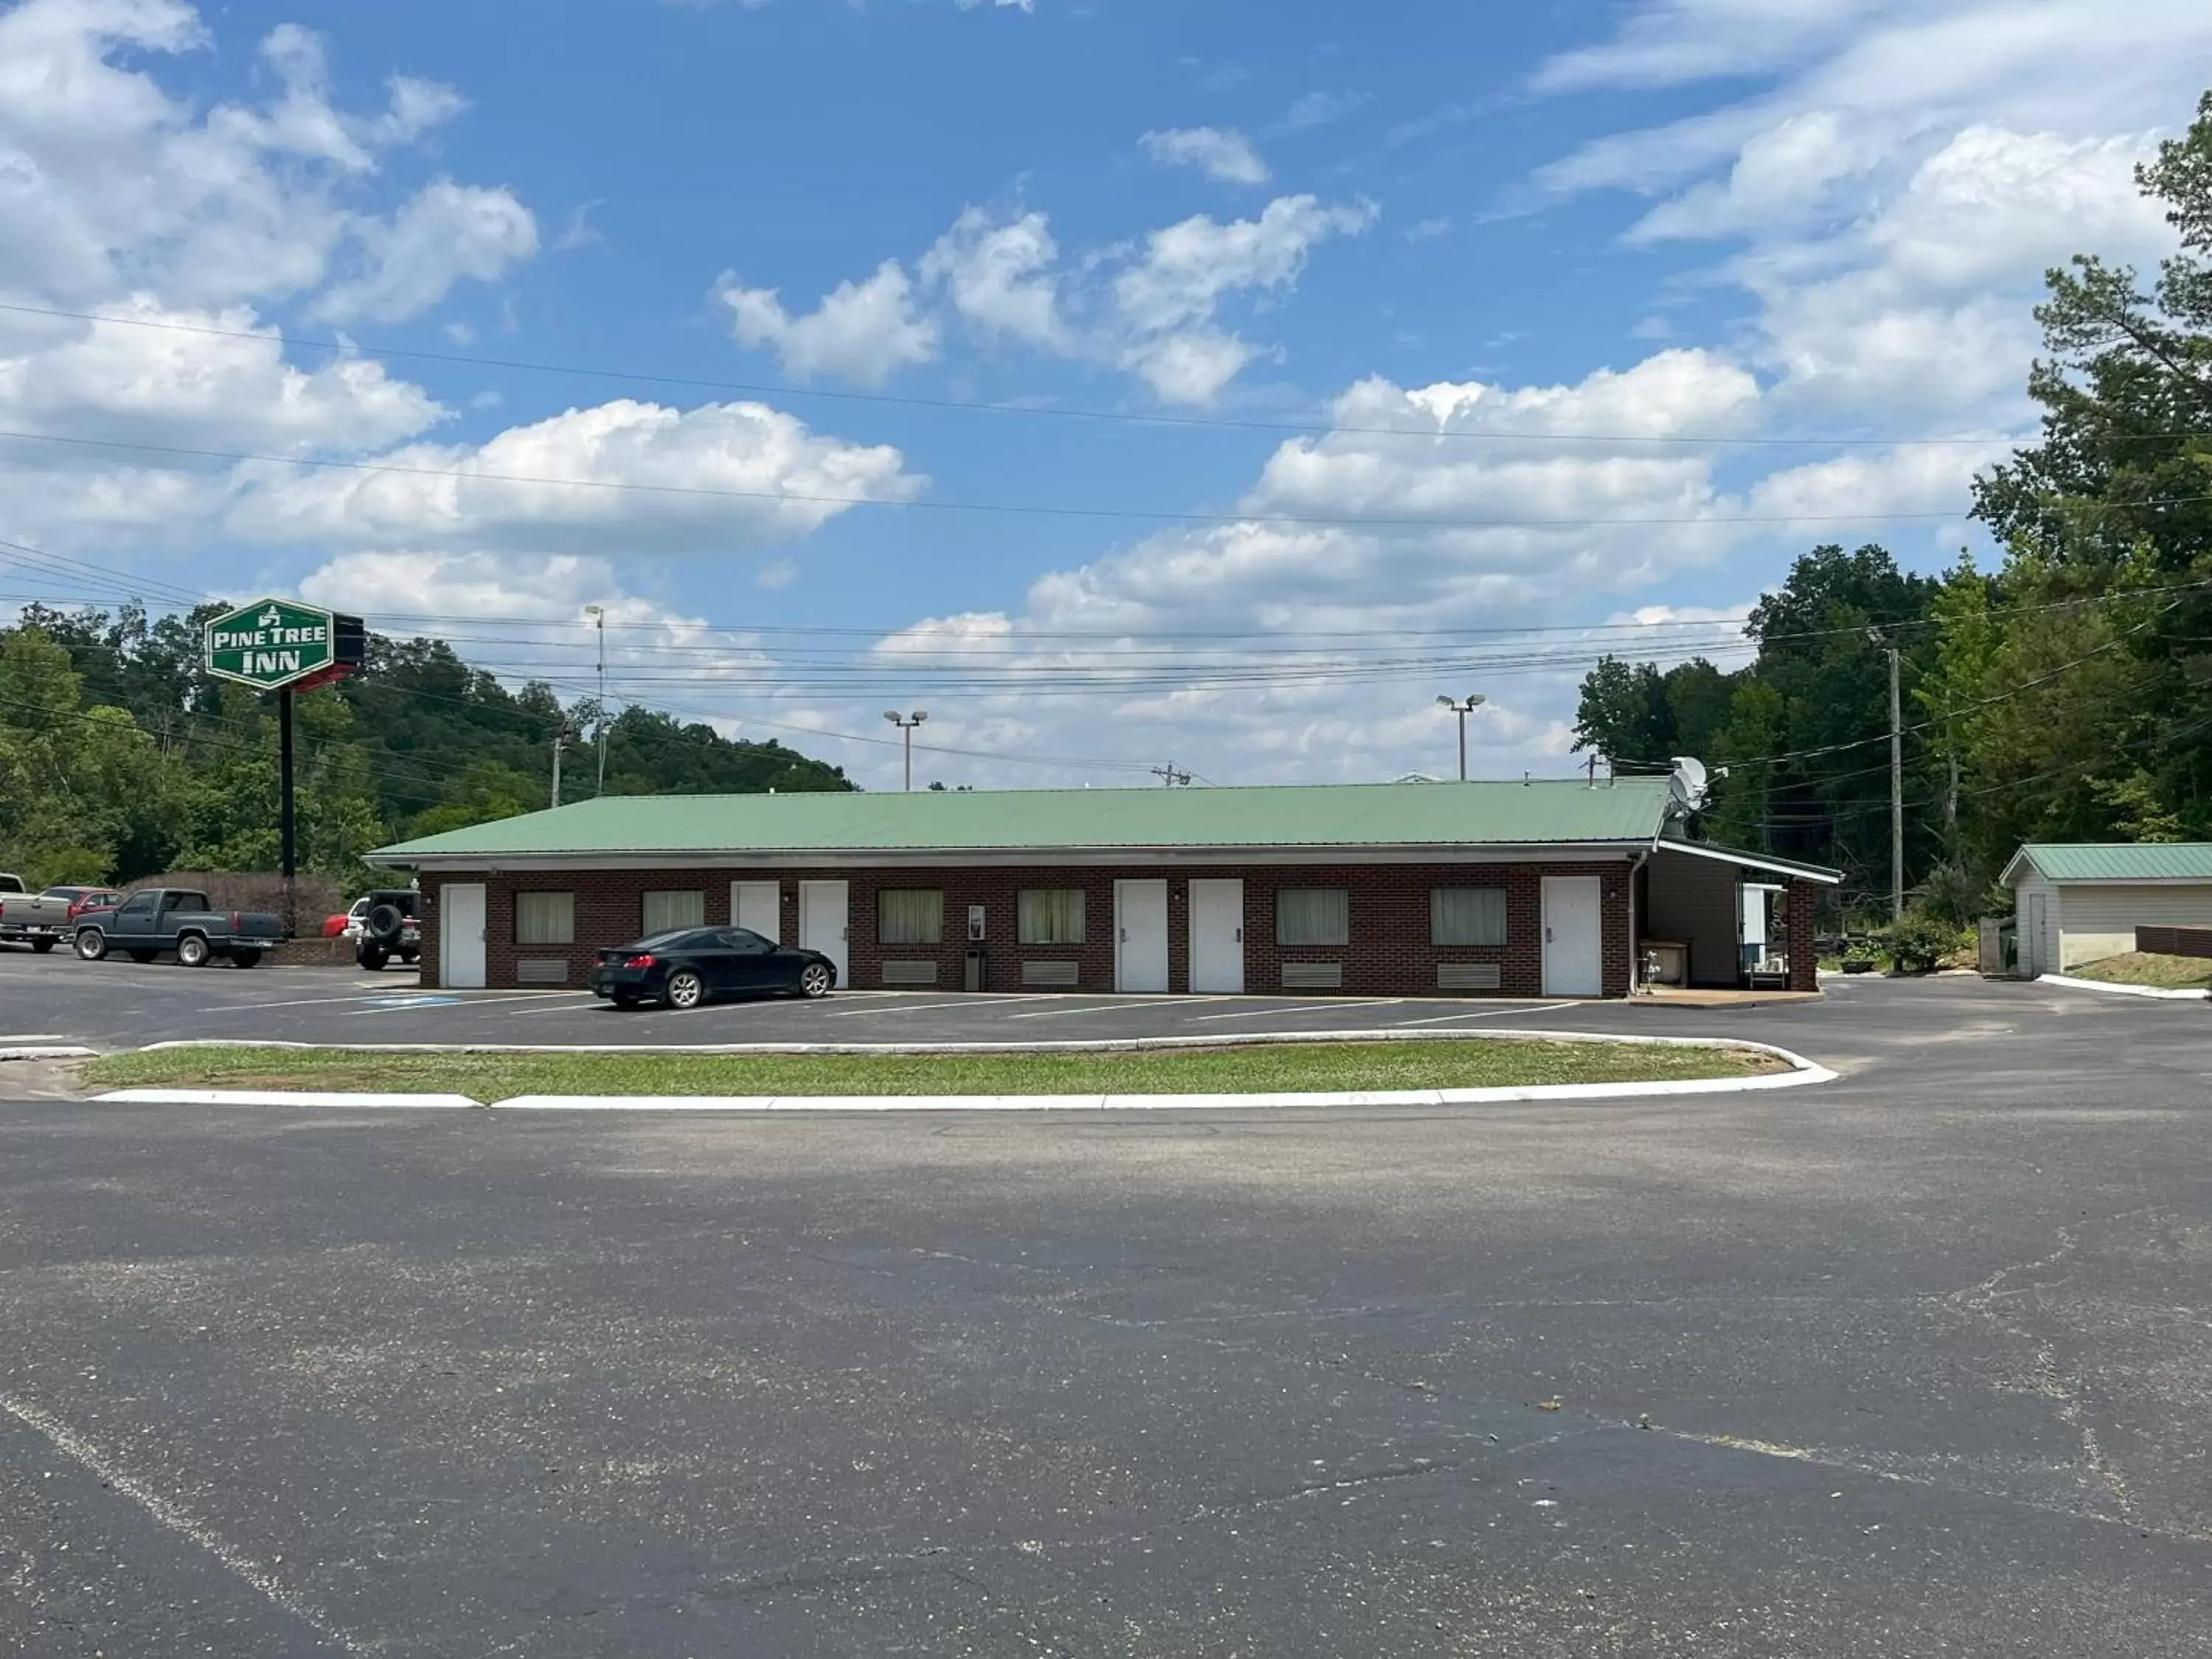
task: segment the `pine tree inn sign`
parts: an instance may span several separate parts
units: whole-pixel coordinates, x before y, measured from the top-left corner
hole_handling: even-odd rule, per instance
[[[289,600],[267,598],[209,620],[204,629],[204,664],[211,675],[268,690],[294,688],[333,677],[360,662],[363,630],[361,620]]]

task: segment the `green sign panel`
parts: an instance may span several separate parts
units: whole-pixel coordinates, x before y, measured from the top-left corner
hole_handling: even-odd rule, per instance
[[[269,690],[276,690],[325,672],[337,661],[336,629],[332,613],[286,600],[268,599],[209,621],[204,630],[204,665],[215,676]]]

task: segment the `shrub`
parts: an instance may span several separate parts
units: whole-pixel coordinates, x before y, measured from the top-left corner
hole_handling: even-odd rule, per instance
[[[1934,970],[1943,958],[1959,947],[1960,930],[1929,911],[1909,909],[1901,919],[1882,930],[1880,939],[1894,970],[1902,973],[1923,973]]]

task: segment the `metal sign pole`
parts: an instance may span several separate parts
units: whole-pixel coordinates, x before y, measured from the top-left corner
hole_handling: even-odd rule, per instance
[[[294,692],[289,685],[279,691],[280,784],[280,855],[284,889],[284,937],[290,939],[297,934],[294,711]]]

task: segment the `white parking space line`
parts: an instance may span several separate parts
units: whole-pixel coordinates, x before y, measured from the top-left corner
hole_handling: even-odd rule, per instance
[[[1076,1016],[1153,1008],[1166,1005],[1177,1006],[1235,1000],[1225,996],[1146,996],[1143,997],[1126,997],[1109,1003],[1084,1006],[1046,1009],[1007,1016],[1008,1020]]]
[[[861,1007],[826,1013],[822,1017],[827,1018],[841,1018],[924,1012],[954,1006],[965,998],[956,996],[940,996],[932,1000]]]
[[[1194,1017],[1189,1023],[1204,1023],[1233,1019],[1293,1015],[1310,1012],[1354,1010],[1395,1006],[1402,1000],[1387,999],[1371,1000],[1339,999],[1326,1004],[1296,1005],[1290,1006],[1272,1006]]]
[[[501,991],[466,993],[416,989],[396,984],[386,990],[357,994],[317,997],[247,1003],[222,1004],[194,1012],[200,1013],[242,1012],[289,1007],[331,1006],[418,997],[435,997],[443,1006],[449,998],[453,1003],[483,1006],[507,1000],[532,1000],[572,994],[560,991]]]
[[[1458,1020],[1490,1018],[1527,1015],[1574,1006],[1573,1002],[1559,1001],[1537,1004],[1516,1004],[1505,1007],[1468,1011],[1419,1019],[1401,1020],[1394,1023],[1397,1027],[1404,1027],[1440,1024]]]
[[[932,1001],[895,1006],[852,1009],[823,1016],[836,1018],[860,1017],[880,1013],[890,1014],[960,1007],[994,1008],[1012,1004],[1058,1000],[1064,994],[1053,993],[1025,995],[999,995],[985,994],[948,994]]]
[[[550,1015],[574,1015],[603,1000],[589,993],[565,994],[575,997],[575,1000],[511,1010],[511,1018],[527,1018]]]
[[[389,1000],[391,1005],[349,1011],[346,1017],[356,1018],[435,1012],[479,1011],[488,1007],[511,1008],[511,1000],[494,1002],[467,1000],[452,994],[429,992],[404,994]],[[589,993],[526,993],[532,1006],[510,1009],[517,1018],[545,1013],[571,1013],[597,1000]]]

